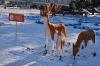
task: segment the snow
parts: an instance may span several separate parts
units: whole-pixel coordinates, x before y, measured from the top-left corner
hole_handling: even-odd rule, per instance
[[[33,9],[0,9],[0,66],[96,66],[100,65],[100,51],[99,47],[100,39],[100,15],[88,15],[88,17],[72,16],[67,16],[57,15],[56,17],[50,16],[50,21],[53,23],[58,23],[62,22],[66,26],[67,30],[66,44],[65,50],[68,51],[64,53],[62,60],[61,59],[60,61],[58,56],[57,58],[56,49],[54,53],[51,52],[51,48],[52,44],[51,40],[49,37],[48,52],[45,56],[44,54],[45,38],[44,26],[43,21],[39,14],[39,10]],[[96,42],[94,45],[90,40],[87,49],[87,53],[84,53],[84,49],[80,49],[79,53],[77,53],[81,56],[76,56],[76,60],[73,60],[72,51],[72,44],[76,42],[78,35],[80,32],[86,30],[90,28],[93,29],[95,31],[96,37]],[[23,23],[18,23],[18,40],[15,40],[16,23],[8,20],[8,14],[11,13],[20,13],[25,15],[25,22]],[[93,55],[90,53],[93,53],[93,45],[94,47],[94,51],[95,51],[97,55],[94,58]],[[56,44],[56,34],[55,37],[55,41],[54,41]],[[86,55],[86,57],[82,57],[85,55]],[[67,44],[71,43],[70,44],[70,45]]]

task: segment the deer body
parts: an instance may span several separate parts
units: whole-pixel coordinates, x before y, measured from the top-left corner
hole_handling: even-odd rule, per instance
[[[52,40],[52,51],[54,51],[54,35],[56,32],[57,29],[57,32],[60,27],[61,29],[61,33],[64,34],[65,38],[66,36],[66,27],[62,24],[54,24],[49,21],[50,19],[49,20],[49,15],[53,13],[51,11],[52,7],[50,7],[50,5],[46,7],[45,6],[43,13],[41,15],[44,20],[45,29],[45,33],[46,43],[46,54],[47,52],[48,39],[49,35],[50,36]],[[57,9],[55,13],[59,11],[60,9],[61,8],[57,6]]]
[[[87,45],[87,44],[89,40],[92,40],[93,43],[95,43],[95,34],[93,30],[89,29],[89,30],[81,32],[78,37],[76,42],[75,45],[73,43],[73,54],[74,58],[79,51],[80,45],[81,47],[81,42],[83,41],[86,49]]]
[[[47,18],[42,18],[44,19],[45,31],[46,36],[45,34],[46,38],[46,47],[48,43],[48,37],[50,36],[52,40],[52,50],[54,50],[54,34],[56,33],[56,29],[58,32],[60,27],[61,29],[61,33],[64,34],[65,38],[66,36],[66,27],[62,24],[61,23],[57,24],[50,23],[49,19]],[[47,50],[47,47],[46,48]]]

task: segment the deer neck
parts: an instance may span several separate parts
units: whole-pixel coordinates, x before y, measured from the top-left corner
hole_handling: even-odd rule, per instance
[[[49,18],[45,17],[43,17],[44,21],[44,23],[46,34],[50,36],[50,26],[49,28],[50,24]]]
[[[48,27],[49,21],[46,19],[50,19],[46,17],[43,17],[44,23],[45,28]]]
[[[75,48],[79,48],[81,44],[82,40],[83,41],[79,36],[75,44]]]

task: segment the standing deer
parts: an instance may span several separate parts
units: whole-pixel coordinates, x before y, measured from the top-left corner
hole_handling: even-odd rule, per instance
[[[46,45],[45,54],[47,54],[47,50],[48,42],[48,37],[50,36],[52,40],[52,51],[54,51],[54,34],[57,32],[54,30],[58,30],[58,28],[61,28],[62,29],[61,32],[66,38],[66,27],[62,24],[54,24],[50,22],[49,16],[50,14],[54,14],[58,12],[60,10],[61,6],[56,5],[56,9],[55,12],[53,12],[51,11],[53,7],[52,5],[51,7],[49,3],[44,9],[42,15],[41,13],[41,17],[42,17],[44,21],[45,31],[46,44],[45,47]]]
[[[73,43],[73,52],[74,60],[76,55],[79,51],[79,49],[81,45],[81,42],[84,41],[85,49],[87,46],[87,44],[89,40],[92,40],[93,43],[95,43],[95,34],[93,30],[89,29],[89,30],[81,32],[78,37],[76,42],[75,45]]]

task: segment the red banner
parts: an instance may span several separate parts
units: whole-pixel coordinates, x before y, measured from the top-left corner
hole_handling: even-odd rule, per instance
[[[20,22],[24,22],[24,15],[22,14],[10,13],[9,14],[9,21],[13,21]]]

